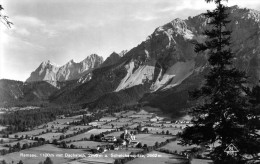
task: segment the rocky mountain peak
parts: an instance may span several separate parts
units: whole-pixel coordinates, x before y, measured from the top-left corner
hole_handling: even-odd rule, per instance
[[[121,57],[122,57],[129,51],[127,50],[123,50],[119,53],[117,54]]]
[[[41,67],[45,67],[49,65],[52,65],[50,61],[51,60],[49,60],[42,62],[40,65]]]
[[[73,59],[72,59],[67,63],[75,63]]]
[[[101,56],[96,55],[98,54],[92,54],[88,56],[82,61],[81,62],[81,63],[89,61],[93,62],[98,61],[99,62],[103,62],[103,57]]]
[[[102,57],[97,55],[98,54],[93,54],[88,56],[84,59],[84,60],[78,63],[76,62],[72,59],[64,65],[60,67],[56,66],[49,61],[45,62],[42,62],[38,68],[33,72],[31,73],[30,77],[26,80],[27,82],[38,81],[64,81],[76,79],[80,78],[80,76],[84,75],[86,72],[99,67],[103,62],[103,58]]]
[[[102,67],[103,67],[107,66],[112,65],[118,62],[123,55],[124,54],[119,55],[118,53],[114,52],[113,53],[109,55],[109,56],[104,62],[102,65]]]
[[[86,57],[89,58],[99,58],[101,57],[96,54],[92,54]]]
[[[119,57],[120,56],[121,57],[118,53],[114,52],[112,54],[111,53],[109,57]]]
[[[172,28],[177,31],[180,32],[185,32],[187,30],[187,26],[185,21],[178,18],[175,19],[168,24],[171,24],[170,28]]]
[[[41,65],[45,65],[50,64],[50,60],[49,60],[42,62]]]
[[[96,55],[98,54],[92,54],[88,56],[85,58],[85,59],[80,62],[80,63],[82,66],[82,68],[83,70],[96,68],[100,66],[103,62],[103,57],[101,56]]]
[[[72,59],[64,65],[67,67],[71,66],[76,63],[74,61],[74,60]]]
[[[187,25],[185,21],[178,18],[177,18],[172,21],[164,25],[157,28],[156,29],[154,33],[158,35],[162,32],[166,32],[170,34],[176,33],[179,34],[183,34],[185,33],[187,29]]]
[[[230,9],[230,13],[231,13],[233,17],[239,17],[243,19],[252,19],[256,21],[257,22],[259,22],[260,14],[260,12],[256,10],[252,9],[244,8],[240,8],[240,7],[236,5],[229,8]]]

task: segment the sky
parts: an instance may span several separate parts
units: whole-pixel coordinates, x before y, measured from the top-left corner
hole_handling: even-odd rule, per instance
[[[106,58],[113,52],[120,52],[123,50],[129,50],[144,41],[156,28],[165,24],[176,18],[186,19],[190,16],[195,16],[209,9],[213,9],[215,4],[208,4],[203,0],[0,0],[0,4],[5,8],[3,14],[8,15],[14,24],[11,29],[6,28],[3,24],[0,23],[0,78],[10,79],[24,81],[29,77],[31,72],[39,66],[41,62],[50,60],[51,62],[61,66],[65,64],[72,59],[76,62],[80,62],[89,55],[94,53]],[[260,0],[229,0],[228,6],[237,5],[241,7],[245,7],[255,9],[260,11]]]

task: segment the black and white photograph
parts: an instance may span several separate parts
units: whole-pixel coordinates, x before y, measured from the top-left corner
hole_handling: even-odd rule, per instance
[[[260,164],[260,0],[254,0],[0,0],[0,164]]]

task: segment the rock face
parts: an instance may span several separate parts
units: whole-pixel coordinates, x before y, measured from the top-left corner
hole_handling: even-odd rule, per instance
[[[143,42],[136,47],[125,53],[112,53],[108,59],[98,68],[92,65],[86,64],[87,66],[83,68],[83,64],[71,62],[63,66],[58,68],[52,65],[48,62],[41,65],[31,76],[27,81],[46,80],[67,80],[79,77],[75,83],[71,83],[68,87],[64,87],[50,96],[51,102],[58,103],[82,103],[92,107],[100,107],[140,103],[160,108],[168,112],[174,113],[184,108],[189,107],[188,92],[196,88],[200,87],[204,80],[203,76],[207,73],[208,68],[207,59],[208,54],[205,52],[197,55],[194,51],[194,42],[204,42],[206,39],[202,32],[208,27],[206,19],[202,14],[194,17],[190,17],[186,20],[176,19],[164,25],[159,27]],[[245,70],[249,77],[249,85],[256,85],[260,78],[260,14],[257,10],[241,9],[236,6],[230,8],[230,17],[231,23],[227,28],[233,31],[231,48],[235,54],[234,63],[238,69]]]
[[[76,87],[72,90],[66,91],[53,98],[53,101],[60,102],[64,100],[68,102],[77,103],[81,102],[97,106],[123,104],[140,102],[167,110],[168,111],[187,107],[188,91],[198,87],[203,83],[203,76],[207,70],[207,52],[199,54],[194,53],[194,42],[204,42],[206,39],[202,32],[207,28],[207,20],[202,14],[194,17],[190,17],[186,20],[176,19],[158,28],[143,42],[136,47],[127,52],[120,60],[116,53],[112,54],[108,59],[106,64],[92,72],[91,78],[88,82]],[[227,28],[233,31],[232,36],[233,42],[231,47],[235,55],[234,62],[239,69],[245,70],[250,77],[250,84],[253,85],[257,84],[260,77],[260,46],[259,41],[260,33],[259,12],[247,9],[241,9],[236,6],[230,8],[231,15],[230,16],[231,23]]]
[[[95,54],[92,54],[82,61],[78,63],[77,63],[72,60],[60,67],[56,66],[50,62],[51,61],[41,63],[39,67],[33,72],[32,72],[30,77],[26,80],[27,82],[40,81],[64,81],[77,79],[88,72],[89,71],[98,67],[103,63],[103,59],[102,57]]]
[[[125,50],[123,51],[122,51],[119,53],[114,52],[111,54],[110,55],[100,66],[100,67],[104,67],[111,66],[115,64],[125,55],[127,51]],[[84,83],[90,81],[92,78],[93,73],[91,72],[95,69],[91,69],[91,70],[86,72],[84,75],[79,78],[77,82],[80,83]]]

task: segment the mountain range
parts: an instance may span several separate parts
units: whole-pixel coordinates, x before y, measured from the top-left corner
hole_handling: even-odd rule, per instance
[[[49,102],[61,104],[83,104],[92,108],[99,107],[123,105],[140,104],[159,108],[167,112],[176,114],[183,109],[188,108],[193,102],[188,101],[188,92],[196,88],[200,87],[204,80],[203,76],[207,73],[208,68],[207,57],[207,52],[196,54],[194,51],[194,43],[199,42],[204,42],[207,38],[203,35],[203,31],[208,28],[206,19],[203,14],[194,17],[190,17],[186,20],[176,19],[164,25],[159,27],[144,41],[130,50],[119,53],[112,53],[103,63],[103,58],[97,55],[91,55],[81,62],[76,64],[73,60],[63,66],[58,67],[50,62],[43,62],[31,75],[24,83],[18,81],[12,85],[1,80],[0,83],[0,101],[6,103],[17,100],[28,100],[26,94],[14,91],[26,84],[43,82],[50,88],[50,92],[39,96],[38,92],[32,91],[31,97],[35,96],[38,100],[47,98]],[[231,48],[235,55],[234,62],[235,67],[246,72],[249,77],[249,86],[257,85],[260,79],[260,12],[253,10],[234,6],[229,8],[231,22],[226,28],[232,30],[232,41]]]
[[[95,54],[92,54],[82,61],[78,63],[74,62],[74,60],[71,60],[63,66],[59,67],[49,61],[45,62],[42,62],[38,68],[34,71],[32,72],[30,76],[26,81],[26,82],[45,81],[65,81],[77,79],[79,78],[90,71],[100,66],[103,62],[103,57],[99,56]]]

